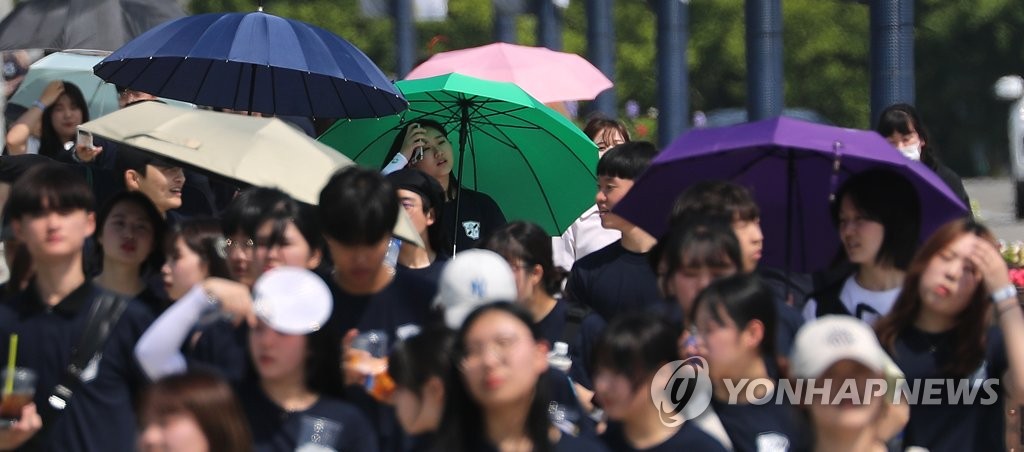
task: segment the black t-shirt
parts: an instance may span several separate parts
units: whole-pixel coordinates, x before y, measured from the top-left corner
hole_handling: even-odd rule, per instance
[[[938,386],[936,395],[925,397],[924,383],[919,379],[930,378],[945,378],[940,370],[954,357],[954,347],[959,343],[953,332],[935,334],[923,332],[911,326],[896,338],[893,359],[906,376],[909,392],[918,384],[919,403],[910,403],[910,419],[903,432],[903,446],[923,446],[932,452],[951,451],[999,451],[1005,448],[1003,405],[1001,383],[991,386],[991,393],[986,391],[983,381],[990,378],[1001,379],[1008,367],[1005,346],[1001,332],[997,327],[989,330],[987,335],[985,356],[978,369],[965,379],[952,379],[953,384],[961,384],[972,388],[980,386],[972,403],[949,403],[947,385]],[[938,399],[941,403],[924,403],[929,399]],[[909,396],[906,400],[914,402]]]
[[[331,289],[334,300],[334,309],[331,322],[337,326],[342,335],[355,328],[362,332],[370,330],[383,330],[387,336],[389,352],[399,339],[403,339],[416,332],[426,323],[430,315],[432,302],[437,290],[437,285],[423,278],[415,277],[406,271],[396,271],[391,282],[378,293],[367,295],[354,295],[347,292],[328,278],[328,284]]]
[[[711,405],[716,412],[736,452],[775,452],[802,451],[807,449],[805,427],[794,407],[787,404],[777,404],[774,397],[765,404],[731,404],[712,398]]]
[[[442,211],[442,223],[445,236],[449,241],[453,237],[457,238],[455,244],[458,251],[474,248],[493,231],[507,223],[505,216],[495,201],[486,194],[463,187],[455,200],[447,200]],[[456,209],[458,209],[458,221],[456,221]]]
[[[557,452],[604,452],[608,450],[604,444],[599,440],[591,435],[584,434],[577,436],[562,433],[557,442],[553,444],[554,448],[553,450]],[[479,452],[498,452],[499,449],[486,440],[481,439],[467,450]]]
[[[77,384],[66,408],[52,424],[48,425],[25,446],[23,450],[99,451],[134,450],[136,440],[135,395],[147,381],[134,356],[134,344],[154,319],[149,310],[137,300],[131,300],[114,326],[101,350],[82,374],[83,383]],[[94,302],[104,292],[88,280],[50,309],[39,299],[34,282],[24,291],[0,303],[0,346],[5,363],[10,333],[19,334],[17,365],[35,370],[38,375],[34,400],[37,408],[44,417],[51,409],[47,399],[65,374],[72,357],[72,350],[78,346]]]
[[[553,309],[542,319],[535,323],[540,332],[542,337],[547,340],[552,347],[555,342],[564,342],[563,333],[566,325],[568,310],[567,303],[561,299],[556,299],[556,303]]]
[[[369,295],[351,295],[328,278],[328,283],[334,297],[334,308],[331,323],[344,334],[354,327],[362,332],[370,330],[382,330],[387,337],[389,353],[398,341],[418,332],[429,320],[431,303],[435,295],[437,286],[421,278],[411,277],[408,272],[397,271],[390,283],[378,293]],[[346,389],[346,398],[358,407],[370,420],[379,437],[380,451],[400,451],[404,446],[405,440],[392,407],[378,403],[366,393],[362,386],[351,386]]]
[[[419,280],[431,288],[432,292],[436,292],[442,272],[450,258],[439,254],[431,264],[425,268],[415,269],[399,264],[397,266],[398,273],[406,273],[410,278]]]
[[[195,328],[182,348],[182,352],[187,359],[190,368],[196,368],[216,373],[229,381],[237,382],[249,376],[254,370],[251,364],[248,346],[248,327],[244,322],[236,327],[231,321],[221,318]]]
[[[377,441],[369,422],[357,408],[350,404],[334,398],[322,395],[310,408],[300,412],[288,412],[269,399],[257,385],[251,383],[240,386],[237,391],[248,419],[253,436],[254,452],[292,452],[309,440],[308,434],[313,433],[313,423],[322,422],[325,426],[324,431],[332,430],[336,432],[335,440],[328,446],[339,452],[375,452],[379,450]]]
[[[719,442],[692,423],[688,422],[684,423],[675,434],[662,443],[646,449],[638,449],[629,444],[624,433],[622,424],[618,422],[609,422],[607,429],[600,438],[611,452],[673,452],[682,451],[705,452],[725,452],[726,450]]]
[[[594,370],[593,362],[593,355],[597,342],[607,325],[606,321],[599,315],[594,312],[584,317],[579,328],[579,332],[574,344],[570,348],[570,353],[573,363],[569,373],[574,381],[593,391],[593,383],[591,377]]]
[[[569,276],[566,288],[567,301],[571,303],[580,303],[591,308],[605,319],[611,321],[619,312],[630,312],[643,310],[648,306],[663,301],[658,289],[656,276],[649,265],[646,253],[634,253],[625,249],[619,240],[576,261]]]

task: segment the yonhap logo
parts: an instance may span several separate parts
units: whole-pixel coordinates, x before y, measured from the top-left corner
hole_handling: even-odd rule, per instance
[[[652,401],[659,412],[660,421],[667,427],[677,427],[687,420],[695,418],[705,411],[710,403],[712,395],[712,387],[710,378],[708,374],[708,364],[706,360],[698,355],[684,360],[679,360],[671,362],[661,367],[655,375],[651,388],[651,395]]]

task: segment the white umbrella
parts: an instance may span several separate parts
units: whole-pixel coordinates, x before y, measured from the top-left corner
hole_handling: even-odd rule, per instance
[[[277,187],[299,201],[314,205],[318,203],[319,193],[331,176],[339,169],[356,163],[337,151],[309,137],[299,130],[276,118],[264,118],[176,107],[155,102],[143,102],[80,125],[81,129],[199,171],[218,175],[247,185]],[[393,232],[400,239],[423,246],[422,241],[405,212],[399,207],[399,220]]]

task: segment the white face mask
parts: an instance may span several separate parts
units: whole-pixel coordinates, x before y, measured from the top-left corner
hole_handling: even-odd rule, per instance
[[[908,158],[915,161],[919,161],[921,157],[921,147],[919,143],[917,144],[913,144],[898,148],[901,153]]]

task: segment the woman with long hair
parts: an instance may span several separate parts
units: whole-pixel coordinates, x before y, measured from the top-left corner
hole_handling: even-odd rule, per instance
[[[971,220],[962,219],[950,222],[940,228],[926,241],[910,263],[903,289],[890,313],[878,322],[876,329],[880,342],[907,377],[907,400],[913,402],[926,379],[943,379],[937,395],[930,392],[926,400],[939,400],[937,404],[911,403],[910,419],[903,434],[903,446],[918,446],[933,451],[1004,450],[1004,423],[999,386],[987,393],[984,388],[993,383],[1009,385],[1015,394],[1024,393],[1024,320],[1015,287],[1010,283],[1007,266],[998,252],[995,238],[986,227]],[[968,400],[958,396],[956,388],[981,390],[979,397]]]
[[[384,170],[385,174],[407,167],[418,169],[435,178],[443,188],[445,201],[443,209],[441,223],[446,237],[453,237],[456,251],[474,248],[480,240],[505,223],[506,219],[498,204],[487,194],[461,186],[453,171],[455,160],[454,150],[448,136],[448,132],[442,124],[432,120],[421,118],[409,121],[396,136],[389,152],[384,161]]]
[[[824,315],[835,314],[851,315],[871,324],[889,312],[903,284],[906,269],[917,247],[921,212],[916,190],[902,175],[886,170],[871,170],[852,176],[840,189],[832,208],[832,219],[837,228],[842,248],[843,264],[853,264],[852,274],[831,283],[813,293],[803,309],[804,318],[809,321]]]
[[[230,385],[217,376],[208,373],[191,372],[166,377],[155,382],[145,390],[139,410],[140,423],[139,450],[143,452],[181,451],[200,452],[252,452],[252,435],[245,421],[246,417]]]
[[[166,226],[163,218],[149,199],[141,193],[125,191],[115,195],[100,210],[97,217],[97,226],[95,234],[98,254],[102,260],[102,270],[94,279],[96,284],[115,293],[135,298],[143,302],[157,315],[165,309],[168,301],[163,294],[153,289],[147,282],[147,278],[159,271],[163,263],[162,243]]]
[[[530,313],[513,303],[500,302],[479,307],[468,316],[456,336],[452,373],[456,377],[450,378],[438,442],[438,450],[455,451],[499,450],[503,451],[602,450],[601,444],[595,439],[584,436],[576,437],[557,428],[558,422],[549,418],[549,401],[545,391],[550,385],[543,380],[547,364],[548,346],[533,323]]]
[[[49,83],[41,95],[26,112],[22,114],[8,132],[6,140],[8,154],[12,155],[34,153],[56,159],[69,155],[77,138],[77,127],[90,120],[87,103],[80,89],[71,82],[56,80]],[[35,132],[39,134],[37,143],[33,145]]]

